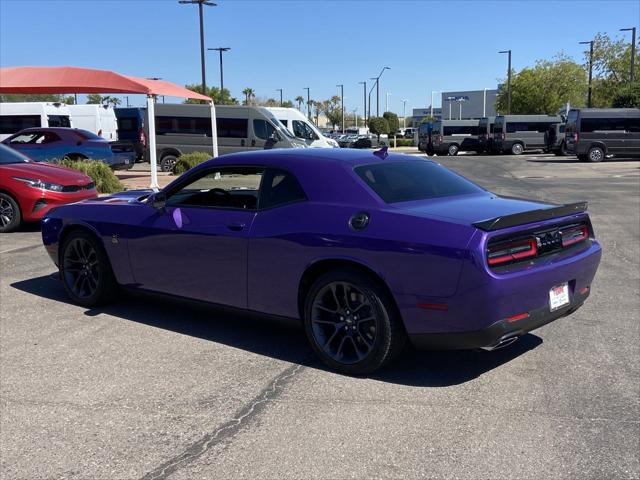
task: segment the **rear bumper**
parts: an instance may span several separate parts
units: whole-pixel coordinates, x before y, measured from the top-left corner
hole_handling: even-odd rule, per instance
[[[529,312],[529,317],[514,321],[503,319],[483,329],[469,332],[443,333],[413,334],[408,336],[411,342],[417,349],[446,350],[485,348],[494,348],[509,339],[517,338],[535,329],[571,314],[582,306],[590,292],[589,290],[584,294],[576,294],[570,304],[558,310],[552,312],[546,307]]]

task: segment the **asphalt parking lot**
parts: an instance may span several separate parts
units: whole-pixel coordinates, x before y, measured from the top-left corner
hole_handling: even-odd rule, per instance
[[[640,477],[640,161],[611,161],[593,165],[547,155],[437,157],[438,161],[498,193],[557,202],[588,200],[593,224],[605,252],[590,298],[580,311],[531,333],[506,349],[493,352],[406,352],[400,360],[371,378],[352,378],[327,371],[315,360],[301,330],[290,325],[152,298],[127,298],[101,310],[88,310],[69,304],[35,228],[0,236],[0,478],[140,479],[249,478],[636,478]]]

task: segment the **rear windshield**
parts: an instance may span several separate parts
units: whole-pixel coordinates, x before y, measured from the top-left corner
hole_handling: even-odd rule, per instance
[[[86,140],[102,140],[102,137],[99,136],[87,130],[81,129],[75,129],[75,132]]]
[[[578,110],[570,110],[568,114],[567,119],[565,130],[568,133],[572,133],[576,131],[577,131],[578,114]]]
[[[425,161],[393,162],[388,162],[356,167],[355,172],[385,203],[394,203],[482,192],[481,188],[454,173],[435,163]]]
[[[121,132],[135,132],[137,133],[139,129],[138,120],[136,117],[121,117],[117,119],[118,129]]]

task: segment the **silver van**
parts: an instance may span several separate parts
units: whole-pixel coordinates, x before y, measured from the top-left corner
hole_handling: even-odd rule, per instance
[[[493,147],[496,152],[501,153],[510,153],[514,155],[519,155],[527,150],[546,149],[545,138],[545,134],[553,123],[562,123],[563,119],[559,116],[543,115],[505,115],[496,117],[493,132]]]
[[[306,144],[296,139],[267,108],[252,106],[230,106],[222,105],[216,107],[217,142],[220,155],[243,151],[259,150],[267,148],[306,148]],[[186,104],[155,104],[156,149],[158,162],[162,171],[171,171],[179,156],[184,153],[199,151],[212,152],[211,109],[209,105]]]
[[[459,151],[478,151],[478,120],[442,120],[434,123],[431,133],[431,138],[433,151],[437,154],[457,155]]]

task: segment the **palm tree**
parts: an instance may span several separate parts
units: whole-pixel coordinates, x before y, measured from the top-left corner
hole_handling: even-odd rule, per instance
[[[304,98],[301,96],[297,96],[295,99],[298,105],[298,109],[301,110],[302,105],[304,102]]]
[[[251,98],[255,96],[255,93],[253,89],[249,87],[246,87],[242,92],[245,96],[245,105],[249,105],[251,101]]]

